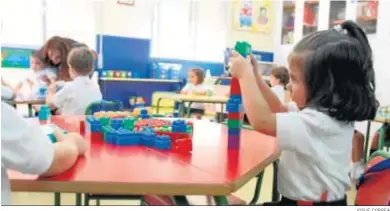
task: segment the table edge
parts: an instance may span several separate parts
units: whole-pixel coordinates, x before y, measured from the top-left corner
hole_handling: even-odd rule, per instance
[[[106,182],[92,182],[58,181],[36,180],[11,179],[11,190],[18,192],[50,192],[73,193],[111,194],[120,195],[145,195],[149,194],[164,195],[227,195],[231,193],[231,187],[225,184],[212,184],[208,185],[204,184],[169,184],[147,183],[128,183]]]
[[[246,184],[252,179],[257,177],[261,172],[265,170],[266,166],[267,167],[274,162],[280,158],[281,153],[280,151],[276,151],[276,152],[272,154],[262,162],[260,163],[249,171],[244,175],[237,180],[230,184],[232,189],[231,192],[235,192],[236,191]]]

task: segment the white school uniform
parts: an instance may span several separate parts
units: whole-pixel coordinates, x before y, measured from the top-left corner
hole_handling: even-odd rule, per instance
[[[276,115],[277,137],[279,149],[283,151],[278,168],[278,188],[280,193],[284,196],[292,200],[302,200],[319,201],[323,192],[327,191],[327,201],[331,201],[343,199],[345,194],[350,188],[350,179],[348,175],[350,168],[352,145],[352,138],[354,131],[353,124],[338,121],[319,111],[309,108],[304,109],[301,111],[293,104],[288,104],[290,113],[279,113]]]
[[[285,90],[283,86],[281,85],[276,85],[272,87],[271,88],[271,89],[277,96],[282,103],[286,102],[285,101]]]
[[[38,122],[26,122],[20,114],[12,107],[2,101],[1,110],[1,205],[11,205],[11,192],[9,179],[7,173],[7,168],[28,174],[41,174],[47,171],[53,162],[54,152],[54,147],[47,135],[44,134]]]
[[[43,77],[48,77],[46,78],[56,80],[58,76],[57,77],[57,73],[56,69],[50,68],[46,68],[36,72],[32,71],[21,83],[24,84],[28,84],[28,83],[30,80],[33,84],[31,91],[28,96],[23,96],[23,98],[32,99],[37,99],[38,97],[39,89],[43,87],[46,87],[47,89],[47,82],[43,80]]]
[[[11,100],[14,94],[14,91],[9,87],[5,86],[1,86],[1,99],[4,100]]]
[[[181,90],[189,93],[194,92],[205,92],[209,90],[206,86],[202,84],[194,85],[190,83],[187,83],[183,89]],[[205,108],[205,107],[204,103],[192,103],[190,107],[191,108],[196,109],[200,109],[204,110]],[[188,103],[186,103],[186,106],[188,106]]]
[[[102,100],[102,95],[99,86],[87,76],[79,76],[72,81],[65,84],[63,88],[56,93],[55,98],[53,103],[59,110],[62,115],[83,115],[88,105],[94,102]]]

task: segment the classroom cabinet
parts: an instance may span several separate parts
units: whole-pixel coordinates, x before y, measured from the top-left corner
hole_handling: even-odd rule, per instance
[[[288,45],[296,42],[309,33],[327,29],[335,26],[341,23],[345,20],[355,20],[359,25],[363,27],[367,34],[374,35],[377,33],[378,23],[378,16],[383,15],[378,12],[380,7],[390,3],[383,0],[339,0],[335,1],[331,0],[297,0],[293,1],[289,0],[285,0],[280,4],[278,15],[281,15],[281,24],[276,24],[280,29],[275,30],[280,33],[280,45]]]

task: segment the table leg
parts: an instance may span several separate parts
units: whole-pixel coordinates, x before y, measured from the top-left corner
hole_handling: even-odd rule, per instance
[[[189,206],[189,203],[186,197],[184,196],[173,196],[174,201],[175,205],[182,206]]]
[[[385,133],[388,126],[388,125],[386,122],[380,129],[379,131],[379,135],[378,146],[377,150],[382,150],[384,147],[385,137]]]
[[[224,109],[224,105],[222,102],[221,107],[221,115],[219,115],[218,123],[221,123],[223,121]]]
[[[185,113],[184,108],[184,102],[180,101],[179,104],[180,102],[179,109],[179,115],[180,117],[184,117],[184,111]]]
[[[364,147],[363,160],[365,164],[367,161],[368,152],[369,148],[369,141],[370,133],[371,121],[368,121],[367,125],[366,136]]]
[[[214,196],[214,199],[217,206],[225,206],[229,205],[228,201],[226,196]]]
[[[159,114],[160,104],[160,103],[162,99],[163,98],[159,98],[157,101],[157,103],[156,108],[157,106],[156,110],[156,114]]]
[[[191,116],[190,109],[191,111],[190,107],[191,109],[192,102],[189,102],[188,106],[186,110],[187,110],[186,113],[187,118],[190,118]]]
[[[82,204],[82,194],[80,193],[76,193],[76,206],[81,206]]]
[[[54,206],[61,206],[61,194],[57,192],[55,192],[54,195]]]
[[[32,104],[28,104],[28,113],[29,117],[33,117],[33,111]]]

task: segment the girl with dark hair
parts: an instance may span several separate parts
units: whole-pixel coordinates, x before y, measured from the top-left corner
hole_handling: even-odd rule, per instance
[[[279,149],[283,151],[283,155],[280,160],[278,179],[278,189],[282,196],[281,201],[274,203],[268,203],[264,205],[347,205],[346,194],[351,185],[349,174],[351,160],[352,142],[354,131],[354,121],[374,119],[378,105],[375,95],[375,82],[371,47],[363,30],[356,23],[349,21],[345,21],[336,28],[312,33],[303,38],[294,48],[288,59],[290,78],[287,88],[291,90],[291,97],[294,102],[284,105],[269,88],[256,70],[256,61],[252,55],[251,61],[233,52],[231,71],[233,76],[239,79],[243,97],[243,103],[251,125],[255,130],[271,136],[276,136]]]

